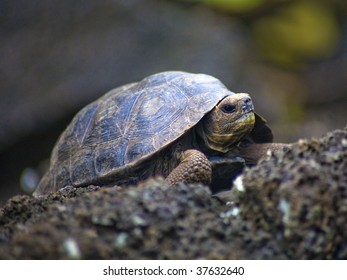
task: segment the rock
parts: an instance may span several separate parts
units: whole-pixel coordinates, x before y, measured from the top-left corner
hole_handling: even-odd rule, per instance
[[[3,208],[0,220],[1,228],[0,258],[39,258],[67,259],[71,256],[92,259],[106,259],[110,258],[123,259],[190,259],[199,258],[204,256],[218,259],[240,257],[238,253],[224,246],[224,240],[219,238],[224,235],[226,225],[218,217],[218,212],[214,211],[218,203],[212,198],[209,189],[201,185],[180,185],[174,188],[169,188],[162,179],[156,180],[152,179],[135,188],[101,188],[91,187],[85,190],[68,187],[56,193],[36,199],[28,196],[17,196],[11,199]]]
[[[334,131],[319,139],[301,140],[286,151],[280,151],[269,155],[252,168],[247,168],[235,182],[232,194],[233,200],[226,203],[211,196],[210,190],[206,186],[181,184],[176,187],[168,187],[163,179],[151,179],[134,187],[123,188],[119,187],[103,188],[92,186],[85,188],[76,188],[69,186],[49,195],[36,198],[28,196],[16,196],[10,199],[0,211],[0,259],[189,259],[347,259],[347,129]]]
[[[347,255],[347,129],[337,130],[320,139],[301,140],[287,151],[271,155],[266,158],[255,167],[244,171],[242,181],[243,188],[235,188],[232,192],[236,198],[234,202],[239,208],[240,213],[238,219],[239,225],[237,231],[251,241],[247,245],[247,252],[253,256],[267,257],[264,253],[265,247],[273,255],[278,250],[284,253],[287,258],[294,259],[345,259]]]

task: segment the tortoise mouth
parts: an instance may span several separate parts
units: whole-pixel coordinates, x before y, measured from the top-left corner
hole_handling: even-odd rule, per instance
[[[240,114],[240,116],[236,119],[234,120],[238,122],[242,121],[241,122],[253,119],[254,112],[253,108],[246,111],[247,112],[242,112],[242,114]]]

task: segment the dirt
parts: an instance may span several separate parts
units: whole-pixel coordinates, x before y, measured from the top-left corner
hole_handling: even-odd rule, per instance
[[[0,211],[0,259],[347,259],[347,128],[331,132],[319,139],[300,140],[287,150],[268,155],[255,166],[244,170],[241,176],[237,178],[231,191],[219,196],[213,196],[207,187],[200,185],[188,185],[182,184],[176,187],[168,187],[163,179],[151,179],[134,187],[120,188],[121,187],[101,188],[95,185],[84,188],[66,187],[57,192],[37,198],[25,195],[12,197]]]

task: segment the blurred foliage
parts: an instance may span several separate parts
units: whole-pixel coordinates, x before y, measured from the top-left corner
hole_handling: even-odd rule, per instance
[[[193,1],[188,2],[197,2],[206,4],[211,7],[232,15],[241,14],[250,18],[253,37],[260,52],[269,60],[273,62],[288,66],[299,66],[317,60],[326,58],[332,55],[337,48],[339,43],[340,33],[337,17],[333,7],[341,7],[341,1],[317,0],[197,0]]]
[[[259,7],[264,4],[265,0],[201,0],[202,2],[216,8],[226,11],[240,13],[248,12],[253,10]]]
[[[273,14],[261,18],[255,22],[253,30],[255,39],[260,49],[266,57],[275,62],[290,65],[296,65],[311,61],[328,57],[332,55],[337,48],[339,41],[339,27],[333,9],[325,3],[318,1],[296,1],[280,8]]]

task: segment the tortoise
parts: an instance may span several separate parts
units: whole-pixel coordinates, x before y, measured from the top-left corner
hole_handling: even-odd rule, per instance
[[[53,149],[49,169],[43,177],[34,193],[35,197],[70,185],[81,188],[92,184],[103,186],[134,184],[147,178],[159,175],[165,177],[170,186],[180,182],[212,184],[214,173],[233,177],[236,170],[246,162],[241,153],[246,154],[242,148],[254,143],[270,143],[273,139],[273,135],[264,118],[255,113],[251,98],[247,93],[235,93],[227,89],[220,80],[205,74],[195,74],[177,71],[166,71],[149,76],[140,81],[115,88],[82,109],[74,118],[61,135]],[[230,186],[230,178],[226,181]]]

